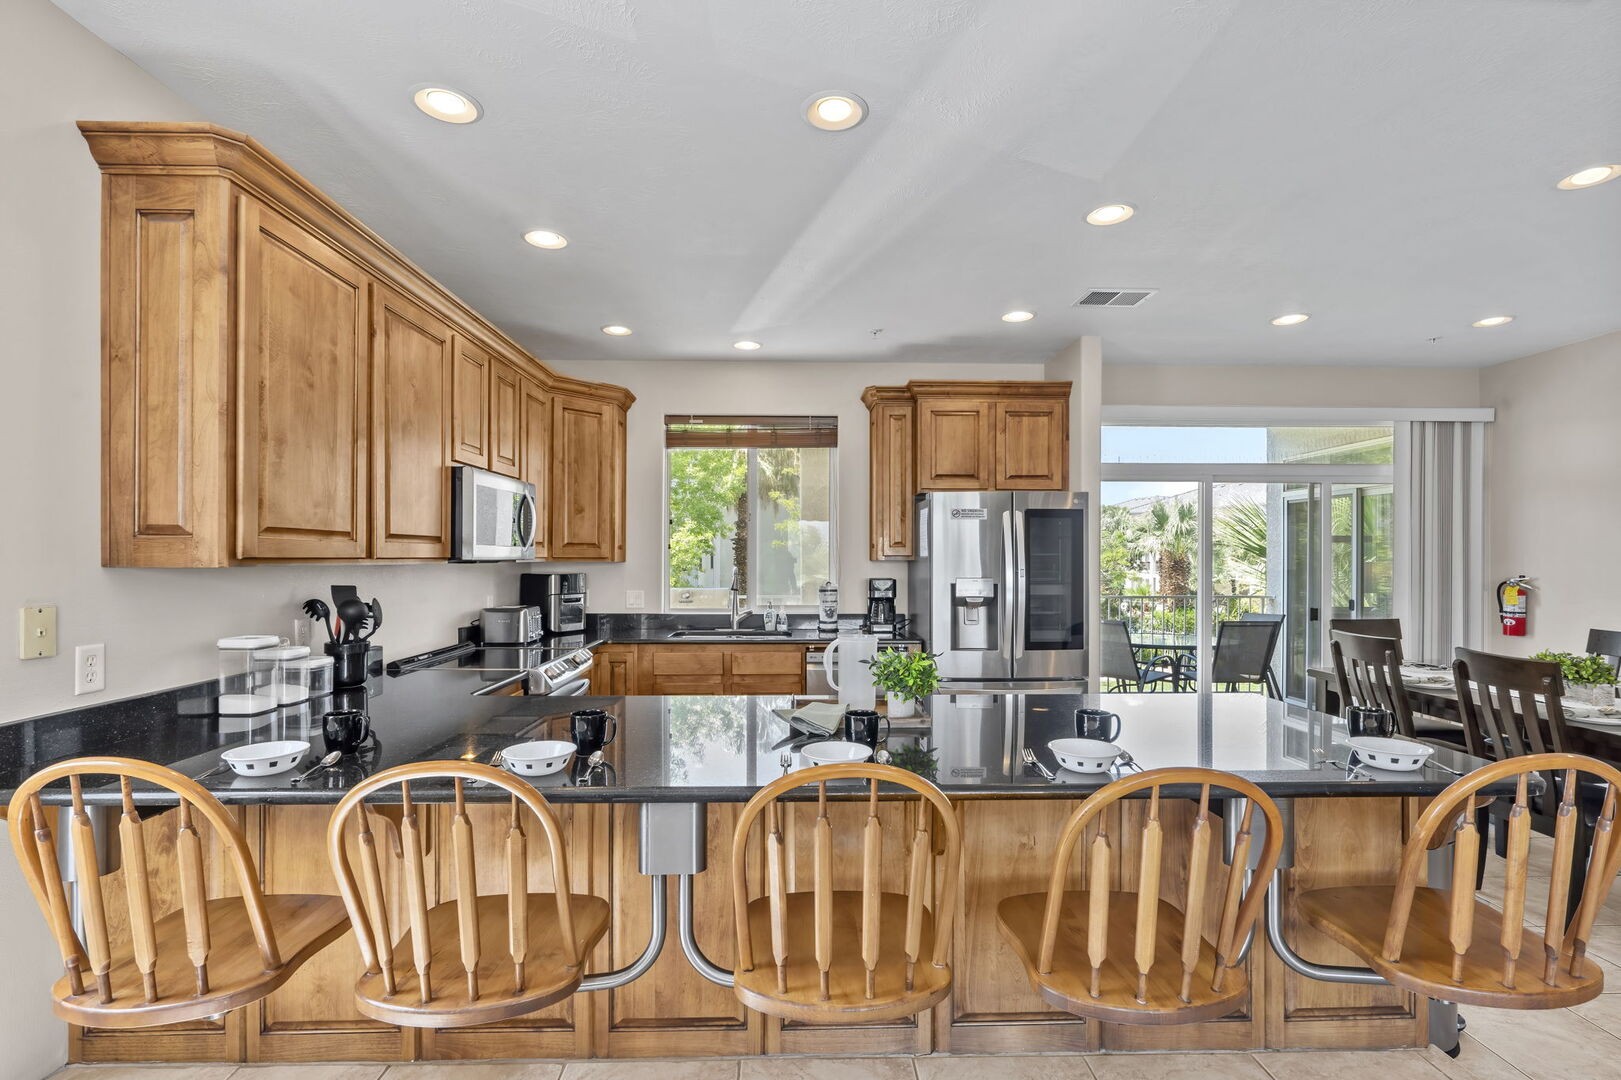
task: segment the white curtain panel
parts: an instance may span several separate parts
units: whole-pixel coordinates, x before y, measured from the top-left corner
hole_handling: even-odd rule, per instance
[[[1397,520],[1400,537],[1397,554],[1398,599],[1403,608],[1404,654],[1416,660],[1451,663],[1454,647],[1480,648],[1486,600],[1484,569],[1484,423],[1422,420],[1397,425],[1395,473],[1404,511]]]

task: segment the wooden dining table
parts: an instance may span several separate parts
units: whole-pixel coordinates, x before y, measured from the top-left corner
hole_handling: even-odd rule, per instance
[[[1570,750],[1613,762],[1621,762],[1621,716],[1606,720],[1567,712],[1565,716],[1565,727],[1571,741]],[[1415,680],[1404,676],[1403,682],[1415,713],[1456,724],[1461,741],[1462,717],[1457,690],[1452,681]],[[1315,709],[1338,715],[1341,707],[1335,671],[1331,668],[1312,667],[1307,669],[1309,697]]]

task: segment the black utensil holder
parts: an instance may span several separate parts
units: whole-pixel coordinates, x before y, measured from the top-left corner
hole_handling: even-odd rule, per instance
[[[334,659],[334,686],[338,688],[348,688],[364,686],[367,679],[367,662],[369,643],[365,641],[329,642],[324,646],[326,653]]]

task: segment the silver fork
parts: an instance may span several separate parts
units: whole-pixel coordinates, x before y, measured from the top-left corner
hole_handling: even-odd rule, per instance
[[[1022,752],[1022,759],[1025,765],[1034,766],[1043,777],[1050,782],[1054,782],[1058,779],[1055,774],[1042,763],[1031,748],[1025,747]]]

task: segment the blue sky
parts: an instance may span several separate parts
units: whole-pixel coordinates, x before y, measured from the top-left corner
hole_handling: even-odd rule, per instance
[[[1178,427],[1104,426],[1102,461],[1141,463],[1254,463],[1267,461],[1267,429],[1259,427]],[[1197,484],[1191,482],[1109,482],[1104,485],[1103,501],[1110,504],[1151,496],[1165,496],[1193,489]]]

